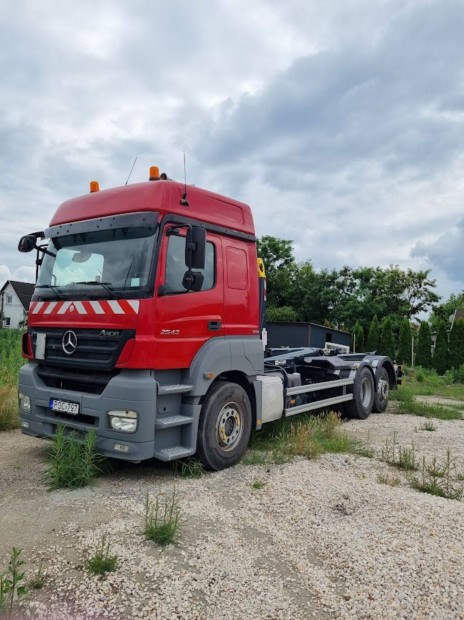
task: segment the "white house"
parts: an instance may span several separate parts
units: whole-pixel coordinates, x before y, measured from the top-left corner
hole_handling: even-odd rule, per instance
[[[0,290],[0,312],[3,317],[3,327],[15,329],[26,319],[30,302],[34,289],[34,284],[30,283],[20,282],[8,280]]]

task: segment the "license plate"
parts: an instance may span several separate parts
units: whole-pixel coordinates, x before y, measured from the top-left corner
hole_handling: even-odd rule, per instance
[[[76,415],[79,413],[79,404],[67,401],[60,400],[54,399],[50,399],[50,404],[49,406],[52,411],[69,414]]]

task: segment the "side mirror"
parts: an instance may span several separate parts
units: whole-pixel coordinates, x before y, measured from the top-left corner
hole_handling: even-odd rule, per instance
[[[37,240],[36,236],[32,235],[26,235],[21,238],[18,245],[18,251],[24,253],[30,252],[31,251],[36,248],[36,244]]]
[[[197,226],[188,227],[186,238],[185,255],[185,264],[190,272],[192,268],[197,269],[204,269],[205,265],[206,233],[205,227]]]
[[[204,277],[202,273],[189,270],[184,274],[182,285],[187,291],[192,291],[197,292],[201,290],[204,281]]]

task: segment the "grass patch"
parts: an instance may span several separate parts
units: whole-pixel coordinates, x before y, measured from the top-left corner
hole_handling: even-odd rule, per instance
[[[0,431],[10,431],[19,428],[19,414],[17,394],[17,389],[14,387],[2,387],[0,390]]]
[[[94,575],[103,575],[116,569],[118,565],[118,556],[110,554],[110,543],[105,533],[97,546],[94,553],[85,563],[85,568]]]
[[[19,428],[19,416],[17,396],[18,373],[21,366],[25,363],[25,359],[21,356],[21,340],[23,332],[21,330],[5,329],[0,329],[0,431],[9,431]]]
[[[259,490],[265,487],[267,483],[263,481],[259,480],[255,480],[252,485],[251,485],[253,489],[255,489]]]
[[[51,489],[64,488],[77,488],[86,486],[92,482],[96,476],[106,470],[109,462],[96,450],[96,432],[93,430],[85,434],[84,438],[80,439],[74,432],[68,434],[63,426],[58,426],[56,434],[49,452],[50,466],[44,474]]]
[[[429,404],[420,402],[415,399],[417,393],[412,385],[402,385],[396,391],[392,391],[391,394],[398,403],[397,413],[402,414],[409,414],[429,418],[433,418],[445,420],[462,419],[462,408],[464,408],[464,402],[461,408],[455,405],[447,405]],[[461,393],[464,388],[460,387]]]
[[[428,396],[433,395],[463,401],[464,408],[464,384],[459,382],[455,382],[455,372],[449,371],[443,375],[439,375],[434,371],[420,368],[408,369],[402,379],[402,385],[398,387],[398,390],[394,390],[390,392],[390,400],[399,400],[403,391],[406,391],[413,395],[421,395]]]
[[[181,512],[177,495],[174,490],[171,495],[157,494],[153,499],[146,495],[145,510],[145,524],[144,533],[147,538],[161,546],[165,546],[176,542],[180,534],[181,524]]]
[[[284,463],[296,456],[303,456],[309,459],[316,458],[324,453],[351,453],[366,456],[373,456],[372,451],[362,444],[351,439],[341,430],[342,423],[339,415],[333,412],[317,415],[304,414],[296,418],[284,419],[265,425],[262,430],[253,433],[250,443],[250,448],[243,460],[244,464],[257,464]]]

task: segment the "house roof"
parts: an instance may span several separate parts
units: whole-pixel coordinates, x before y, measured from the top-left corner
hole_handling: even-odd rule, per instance
[[[1,290],[4,291],[9,282],[19,299],[25,311],[29,309],[31,298],[34,291],[35,285],[31,283],[8,280],[2,288]]]

